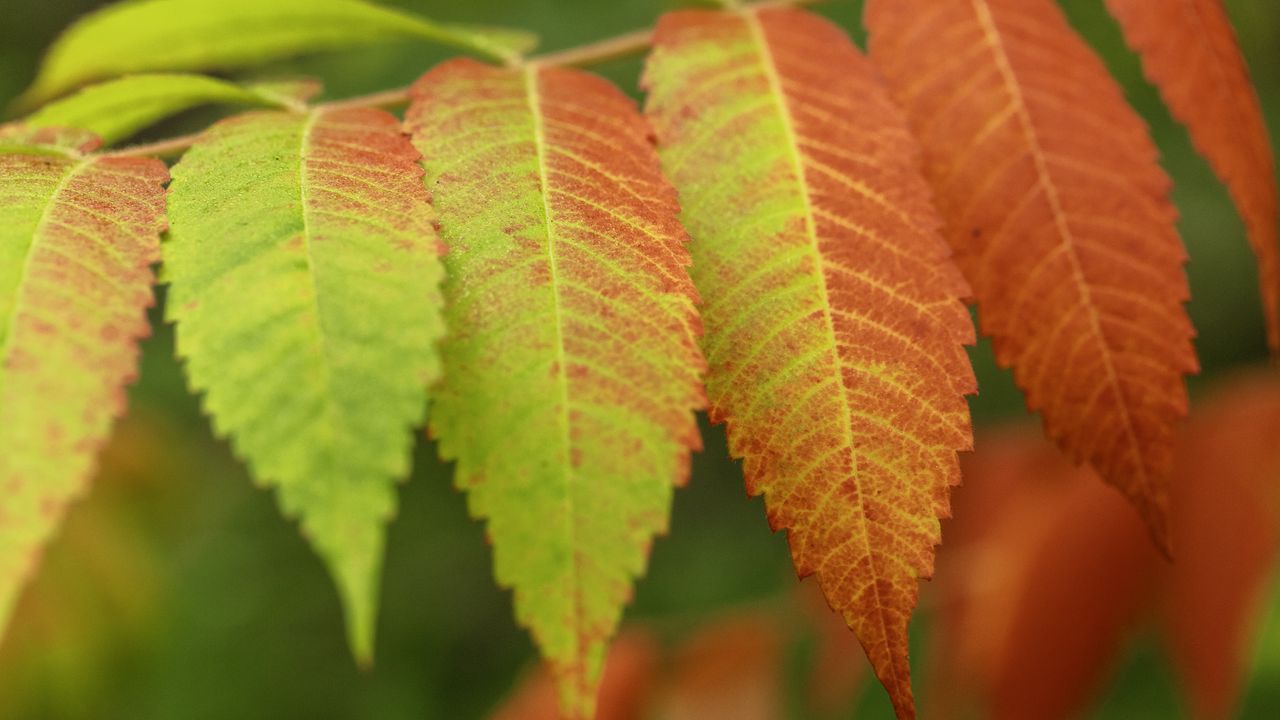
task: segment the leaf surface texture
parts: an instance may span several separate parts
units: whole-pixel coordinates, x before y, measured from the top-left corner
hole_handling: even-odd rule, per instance
[[[439,374],[436,342],[442,334],[439,249],[416,151],[400,133],[396,118],[379,110],[315,110],[309,113],[261,112],[239,116],[213,126],[174,168],[170,197],[171,233],[164,252],[169,318],[177,323],[177,347],[194,390],[202,392],[218,434],[228,435],[260,481],[278,488],[285,513],[301,517],[302,531],[330,567],[344,601],[353,650],[362,661],[371,655],[384,525],[395,511],[394,481],[409,474],[412,428],[423,420],[428,386]]]
[[[1278,233],[1277,183],[1274,155],[1259,100],[1222,0],[1181,0],[1177,2],[1152,2],[1148,0],[1107,0],[1108,7],[1121,24],[1129,44],[1141,54],[1148,79],[1158,86],[1172,113],[1188,127],[1196,147],[1210,162],[1217,174],[1226,182],[1246,226],[1251,245],[1259,261],[1260,283],[1267,325],[1267,338],[1273,354],[1280,353],[1280,237]]]
[[[1189,294],[1169,187],[1148,132],[1098,58],[1072,30],[1053,0],[869,0],[865,10],[873,59],[882,70],[925,149],[926,169],[947,225],[947,235],[977,299],[983,330],[993,338],[997,361],[1012,368],[1030,408],[1042,413],[1047,434],[1077,461],[1087,461],[1136,505],[1157,543],[1169,550],[1168,485],[1175,428],[1188,409],[1183,376],[1198,369],[1190,340],[1194,331],[1182,305]]]
[[[151,264],[159,259],[160,234],[164,229],[164,189],[168,171],[160,161],[83,155],[73,146],[9,147],[0,150],[0,635],[21,587],[71,499],[80,493],[93,473],[95,457],[125,405],[124,386],[137,376],[138,340],[149,333],[145,310],[153,303]],[[31,141],[59,138],[59,133],[25,133],[9,130],[0,135]]]
[[[703,405],[695,291],[687,273],[686,235],[677,219],[676,194],[660,173],[646,123],[629,100],[599,77],[564,69],[505,70],[459,59],[432,70],[415,85],[406,123],[421,151],[448,245],[446,294],[451,335],[442,349],[446,376],[431,423],[444,457],[457,460],[456,482],[468,491],[472,514],[487,520],[498,583],[514,589],[516,613],[556,672],[563,709],[573,718],[590,717],[606,641],[615,631],[634,578],[643,573],[652,536],[666,530],[673,488],[687,479],[689,454],[700,442],[693,411]]]
[[[929,576],[949,487],[960,480],[956,452],[971,446],[970,423],[964,395],[977,389],[963,346],[973,340],[973,326],[960,299],[968,291],[938,231],[940,222],[917,164],[919,151],[871,67],[841,31],[812,14],[778,9],[738,13],[680,12],[662,18],[645,78],[664,168],[682,195],[683,219],[693,238],[694,278],[703,300],[712,420],[726,422],[731,454],[743,458],[748,492],[764,495],[771,527],[785,528],[799,575],[815,574],[828,600],[856,633],[902,718],[914,716],[907,651],[907,626],[918,595],[917,578]]]

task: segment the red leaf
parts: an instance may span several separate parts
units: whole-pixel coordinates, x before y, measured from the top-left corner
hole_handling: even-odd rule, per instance
[[[763,614],[745,614],[722,620],[698,633],[680,648],[673,661],[669,681],[653,715],[664,720],[707,720],[713,718],[740,720],[775,720],[782,717],[782,659],[783,638],[775,617]]]
[[[1180,541],[1176,561],[1164,569],[1166,577],[1165,626],[1172,659],[1181,676],[1196,718],[1233,718],[1253,644],[1254,633],[1280,545],[1280,382],[1269,373],[1239,380],[1194,414],[1182,440],[1175,478],[1173,517]]]
[[[1147,77],[1159,88],[1172,113],[1186,125],[1196,146],[1226,183],[1246,225],[1251,245],[1258,259],[1268,341],[1273,354],[1280,354],[1280,238],[1278,234],[1277,182],[1274,156],[1262,110],[1235,34],[1221,0],[1105,0],[1112,13],[1119,20],[1129,44],[1141,54]]]
[[[1076,461],[1088,461],[1138,507],[1158,545],[1169,548],[1168,486],[1176,424],[1187,413],[1183,375],[1198,369],[1190,341],[1194,331],[1182,305],[1189,295],[1169,187],[1146,129],[1100,60],[1070,28],[1054,0],[869,0],[866,9],[873,59],[883,70],[925,149],[926,166],[957,257],[977,297],[983,328],[993,338],[998,362],[1011,367],[1030,407],[1043,413],[1046,431]]]
[[[645,77],[664,166],[681,195],[707,331],[708,387],[712,418],[726,423],[731,454],[743,458],[748,492],[764,495],[771,527],[786,530],[798,575],[815,575],[830,603],[855,631],[902,718],[914,716],[906,633],[921,579],[930,575],[950,486],[959,481],[957,452],[971,445],[969,416],[963,396],[976,388],[963,345],[973,339],[973,326],[959,298],[969,293],[937,231],[940,222],[916,163],[918,148],[871,66],[838,27],[798,10],[754,9],[738,12],[678,12],[661,19]]]
[[[1029,433],[1010,433],[998,438],[979,438],[979,451],[965,463],[965,486],[955,494],[955,519],[947,527],[948,543],[940,554],[936,588],[943,601],[937,651],[939,682],[934,699],[938,707],[955,707],[963,690],[979,690],[997,718],[1061,718],[1077,716],[1099,689],[1131,626],[1160,612],[1171,654],[1197,718],[1231,718],[1238,698],[1260,606],[1280,543],[1280,382],[1270,374],[1240,381],[1199,409],[1180,437],[1172,489],[1172,517],[1182,542],[1172,564],[1159,557],[1142,538],[1142,527],[1111,492],[1088,480],[1089,470],[1073,468]]]
[[[1141,615],[1151,593],[1158,560],[1138,521],[1117,494],[1093,480],[1091,470],[1073,467],[1051,448],[1028,432],[979,439],[979,451],[965,463],[965,485],[956,493],[955,520],[947,526],[948,543],[940,553],[936,590],[944,598],[937,651],[942,697],[936,699],[945,708],[956,685],[976,687],[984,694],[994,718],[1071,718],[1080,713],[1118,654],[1118,639]],[[999,510],[980,507],[993,498],[1001,498]]]
[[[641,720],[646,717],[642,712],[650,700],[657,678],[659,662],[657,642],[646,631],[632,629],[622,632],[612,643],[605,663],[597,701],[595,720]],[[545,664],[523,678],[514,693],[492,716],[490,720],[557,720],[561,719],[555,678]]]

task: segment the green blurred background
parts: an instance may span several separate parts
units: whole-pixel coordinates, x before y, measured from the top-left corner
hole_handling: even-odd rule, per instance
[[[390,529],[377,666],[368,674],[355,670],[344,642],[338,600],[319,561],[276,509],[272,495],[255,487],[224,443],[213,439],[173,357],[172,335],[156,310],[154,336],[146,342],[141,380],[131,391],[131,407],[88,499],[76,505],[23,601],[0,653],[0,718],[188,719],[419,718],[471,719],[487,716],[536,658],[528,637],[513,623],[509,594],[494,587],[482,526],[470,518],[431,442],[419,442],[414,475],[401,491],[401,513]],[[795,582],[783,536],[769,533],[760,500],[745,498],[739,466],[727,458],[722,430],[703,426],[706,450],[696,457],[691,485],[677,494],[671,535],[655,542],[650,573],[640,581],[627,619],[645,622],[672,641],[731,608],[758,606],[788,596]],[[1075,25],[1103,55],[1150,126],[1175,184],[1182,229],[1191,257],[1192,311],[1204,373],[1192,381],[1193,397],[1235,367],[1263,364],[1265,351],[1253,263],[1227,195],[1165,110],[1098,0],[1062,0]],[[676,0],[400,0],[394,3],[438,19],[526,27],[543,35],[543,49],[563,48],[649,25]],[[323,77],[332,98],[406,84],[448,54],[423,43],[399,42],[272,65],[268,73]],[[31,80],[43,51],[68,22],[104,3],[87,0],[5,0],[0,5],[0,107]],[[1175,680],[1153,637],[1142,635],[1121,660],[1092,717],[1182,717]],[[1280,4],[1272,0],[1228,0],[1274,136],[1280,132]],[[1272,592],[1243,711],[1248,718],[1280,718],[1280,614]],[[995,368],[986,344],[973,351],[982,393],[971,403],[979,429],[1027,417],[1008,374]],[[146,133],[148,139],[197,130],[219,116],[208,110],[188,113]],[[884,691],[868,684],[847,717],[891,717]],[[818,7],[861,40],[860,2],[838,0]],[[640,60],[626,60],[596,68],[635,95]],[[927,672],[928,611],[912,625],[917,673]],[[812,643],[798,637],[787,664],[800,668],[812,661]]]

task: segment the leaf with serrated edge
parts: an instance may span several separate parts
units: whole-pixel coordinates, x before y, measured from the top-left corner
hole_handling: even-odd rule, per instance
[[[1031,409],[1042,412],[1046,433],[1078,462],[1087,461],[1138,508],[1158,545],[1169,550],[1168,484],[1176,426],[1188,407],[1183,376],[1198,370],[1191,342],[1194,332],[1182,304],[1190,295],[1182,266],[1187,258],[1174,225],[1176,213],[1168,198],[1170,182],[1160,168],[1149,133],[1099,59],[1074,32],[1053,0],[868,0],[865,19],[871,33],[871,55],[887,79],[925,149],[926,168],[958,260],[976,295],[984,332],[992,337],[998,362],[1011,367]]]
[[[394,481],[409,474],[412,427],[423,420],[428,385],[438,376],[437,340],[442,334],[439,251],[417,153],[400,133],[396,118],[380,110],[315,110],[306,114],[258,111],[215,124],[174,168],[169,200],[172,229],[164,251],[168,317],[177,324],[177,348],[194,389],[205,393],[205,405],[219,434],[228,435],[260,481],[278,488],[285,513],[300,517],[302,530],[334,574],[345,606],[352,649],[362,663],[371,660],[384,529],[395,507]]]
[[[563,707],[573,718],[590,717],[606,640],[614,633],[634,579],[644,571],[651,537],[667,529],[673,487],[687,479],[689,454],[700,442],[692,411],[703,404],[695,292],[686,272],[689,261],[674,191],[660,174],[646,123],[629,100],[603,80],[578,71],[554,69],[507,70],[459,59],[432,70],[415,85],[406,123],[422,153],[450,252],[445,258],[451,334],[443,349],[445,377],[431,425],[445,457],[457,460],[456,482],[468,491],[472,513],[488,520],[497,581],[514,589],[517,618],[528,627],[557,676]]]
[[[40,549],[59,523],[67,503],[81,492],[92,473],[96,455],[125,404],[124,386],[137,375],[138,340],[150,332],[145,310],[153,303],[151,264],[159,259],[160,235],[164,228],[165,164],[155,160],[86,156],[50,145],[33,154],[12,146],[0,151],[0,637],[22,584],[35,564]],[[65,134],[49,131],[25,134],[25,141],[66,139]],[[0,137],[23,138],[16,129],[3,130]]]
[[[198,70],[244,67],[304,52],[359,46],[400,38],[421,38],[511,60],[536,45],[536,38],[525,31],[443,24],[413,14],[355,0],[138,0],[115,4],[88,15],[70,27],[51,47],[31,88],[16,102],[19,107],[29,108],[86,82],[140,72]]]
[[[1173,114],[1189,129],[1193,142],[1227,184],[1246,226],[1248,237],[1259,262],[1260,285],[1267,324],[1267,337],[1272,353],[1280,356],[1280,241],[1275,160],[1262,109],[1222,0],[1183,0],[1176,2],[1145,0],[1105,0],[1113,15],[1119,20],[1129,44],[1141,54],[1146,74],[1159,89]]]
[[[68,97],[45,106],[22,121],[32,127],[67,127],[82,128],[98,135],[104,143],[111,144],[172,115],[200,105],[216,103],[267,106],[284,106],[289,104],[286,97],[274,92],[260,92],[253,88],[206,76],[187,74],[148,74],[125,77],[90,86]]]
[[[774,8],[738,13],[689,12],[662,18],[645,78],[664,168],[681,193],[684,220],[693,238],[694,278],[703,298],[711,418],[726,422],[731,453],[742,458],[749,492],[764,494],[771,527],[786,528],[798,574],[815,574],[828,600],[857,634],[901,717],[914,716],[907,652],[907,625],[917,598],[917,578],[929,576],[949,487],[959,481],[957,453],[972,444],[965,395],[977,389],[963,345],[973,341],[973,326],[960,299],[968,292],[938,232],[940,222],[915,162],[919,151],[870,66],[841,31],[813,14]]]

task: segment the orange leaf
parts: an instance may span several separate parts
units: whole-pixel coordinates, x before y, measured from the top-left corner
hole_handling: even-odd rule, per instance
[[[723,620],[701,631],[682,646],[675,656],[666,690],[658,701],[655,716],[667,720],[704,720],[712,718],[731,718],[735,720],[775,720],[783,716],[782,668],[783,638],[775,617],[763,614],[744,614]]]
[[[907,626],[918,595],[918,578],[930,576],[949,487],[959,481],[956,451],[970,447],[970,422],[963,396],[976,389],[963,344],[973,340],[973,327],[959,298],[968,292],[937,230],[940,223],[917,165],[918,148],[869,63],[839,29],[814,15],[794,10],[756,9],[737,12],[679,12],[662,18],[645,76],[664,167],[681,194],[683,217],[692,237],[693,276],[702,297],[711,417],[727,423],[730,451],[743,459],[748,491],[764,495],[772,528],[785,528],[799,576],[815,574],[829,601],[854,629],[902,718],[914,716],[907,642]]]
[[[801,583],[798,591],[800,610],[809,620],[816,634],[817,646],[813,667],[807,678],[804,688],[807,704],[818,717],[846,716],[864,686],[869,668],[867,659],[857,639],[838,613],[833,612],[817,587],[811,583]]]
[[[610,646],[599,690],[595,720],[639,720],[644,717],[643,711],[649,702],[657,677],[659,661],[657,642],[648,632],[633,629],[622,632]],[[543,664],[522,679],[512,696],[491,716],[491,720],[558,720],[561,716],[555,679],[547,666]]]
[[[1141,54],[1147,77],[1159,88],[1172,113],[1187,127],[1196,146],[1227,185],[1246,225],[1249,239],[1260,264],[1260,284],[1266,316],[1268,342],[1273,353],[1280,354],[1280,241],[1277,229],[1277,187],[1275,163],[1262,110],[1234,32],[1221,0],[1183,0],[1176,2],[1145,0],[1107,0],[1108,6],[1123,28],[1128,44]]]
[[[955,496],[956,519],[947,526],[948,543],[939,555],[936,589],[942,597],[937,653],[939,678],[933,699],[938,708],[956,707],[960,690],[979,689],[997,718],[1061,718],[1077,716],[1105,678],[1105,669],[1121,648],[1128,628],[1159,608],[1171,654],[1197,718],[1230,718],[1238,700],[1250,643],[1280,543],[1280,382],[1270,374],[1240,381],[1197,412],[1180,437],[1172,483],[1171,514],[1182,540],[1177,560],[1165,563],[1143,539],[1141,526],[1112,493],[1086,480],[1091,471],[1073,468],[1027,432],[980,439],[978,452],[964,463],[966,484]]]
[[[1030,407],[1043,413],[1046,431],[1076,461],[1088,461],[1138,507],[1157,543],[1168,550],[1168,484],[1176,422],[1187,413],[1183,375],[1198,370],[1191,344],[1193,329],[1182,305],[1189,295],[1167,178],[1160,169],[1148,132],[1098,58],[1071,29],[1053,0],[869,0],[866,9],[872,56],[887,77],[926,151],[926,168],[949,226],[948,235],[978,301],[984,331],[993,338],[998,362],[1011,367]]]
[[[1233,718],[1258,619],[1280,544],[1280,382],[1269,373],[1240,380],[1193,415],[1180,448],[1174,487],[1173,517],[1180,540],[1177,561],[1166,568],[1165,630],[1172,660],[1182,679],[1196,718]]]
[[[1104,678],[1119,649],[1118,641],[1148,606],[1159,558],[1145,538],[1143,528],[1116,493],[1091,480],[1089,469],[1071,467],[1057,452],[1027,432],[990,440],[980,437],[979,452],[965,464],[965,485],[956,495],[956,521],[947,526],[949,542],[940,554],[936,589],[944,597],[937,643],[939,695],[934,698],[940,710],[956,705],[956,687],[977,686],[989,704],[992,717],[1012,720],[1032,717],[1046,719],[1077,717]],[[1003,507],[997,511],[985,510],[979,504],[998,497]]]

